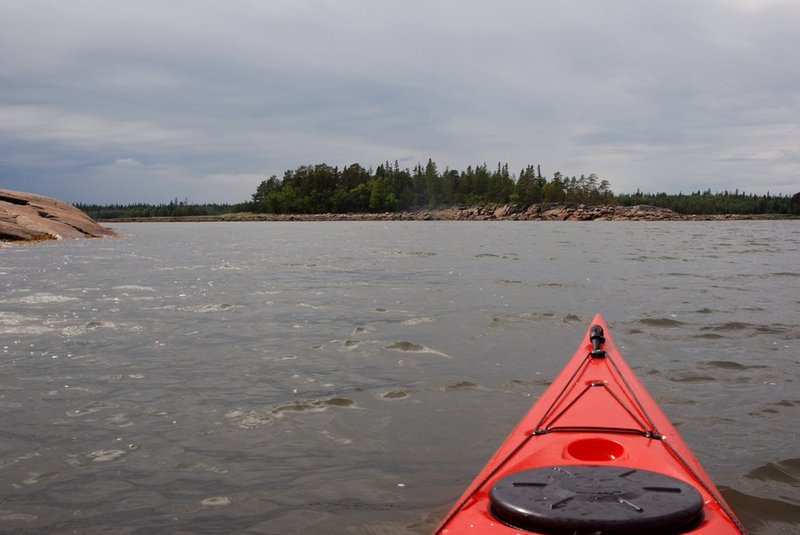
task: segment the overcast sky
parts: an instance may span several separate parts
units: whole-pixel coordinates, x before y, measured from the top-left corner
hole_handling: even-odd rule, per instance
[[[431,0],[207,0],[0,0],[0,187],[40,193],[70,201],[107,203],[166,202],[176,197],[197,202],[240,202],[249,199],[261,180],[305,164],[324,163],[341,166],[356,162],[368,167],[397,159],[404,168],[433,159],[440,168],[464,169],[469,165],[507,163],[516,175],[526,164],[539,164],[548,178],[557,170],[568,176],[593,173],[610,181],[613,192],[721,190],[792,194],[800,190],[800,0],[639,1]]]

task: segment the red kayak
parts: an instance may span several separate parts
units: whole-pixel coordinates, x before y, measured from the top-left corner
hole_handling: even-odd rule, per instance
[[[575,354],[470,485],[436,530],[441,534],[500,534],[523,533],[584,535],[645,534],[744,534],[745,530],[686,444],[631,370],[610,338],[607,326],[601,316],[597,315]]]

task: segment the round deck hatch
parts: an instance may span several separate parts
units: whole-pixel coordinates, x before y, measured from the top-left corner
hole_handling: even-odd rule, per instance
[[[692,527],[702,519],[703,500],[701,495],[692,485],[667,475],[650,471],[615,466],[565,465],[524,470],[507,475],[496,482],[490,493],[490,506],[492,514],[499,520],[518,529],[550,534],[599,532],[604,535],[647,534],[677,534]]]

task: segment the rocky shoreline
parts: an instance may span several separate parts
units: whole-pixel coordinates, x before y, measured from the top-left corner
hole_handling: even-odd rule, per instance
[[[378,213],[320,214],[273,214],[233,213],[214,216],[195,216],[113,219],[104,222],[192,222],[215,221],[461,221],[700,221],[756,219],[762,217],[739,215],[682,215],[668,209],[645,205],[629,206],[591,206],[579,204],[503,204],[490,206],[454,206],[441,209]],[[56,199],[39,195],[0,189],[0,242],[31,242],[45,240],[116,236],[114,231],[99,224],[79,209]]]
[[[4,189],[0,189],[0,242],[32,242],[46,240],[92,238],[115,236],[116,232],[98,224],[82,211],[69,204],[50,197]]]
[[[579,204],[536,204],[532,205],[510,204],[503,204],[494,206],[456,206],[443,209],[377,213],[317,214],[270,214],[236,213],[213,216],[196,216],[116,219],[112,222],[191,222],[214,221],[409,221],[690,221],[741,220],[756,219],[752,216],[728,214],[724,215],[683,215],[668,209],[645,205],[627,206],[590,206]]]

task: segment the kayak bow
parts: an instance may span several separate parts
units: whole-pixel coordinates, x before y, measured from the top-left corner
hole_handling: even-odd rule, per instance
[[[574,355],[469,486],[435,532],[442,534],[480,533],[598,534],[741,534],[745,530],[691,451],[627,364],[610,337],[604,319],[598,313]]]

